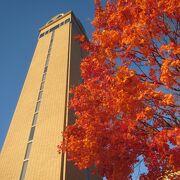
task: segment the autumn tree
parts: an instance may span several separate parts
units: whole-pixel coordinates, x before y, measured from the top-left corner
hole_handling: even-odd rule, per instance
[[[82,36],[80,40],[84,49],[89,52],[88,56],[84,58],[81,64],[81,74],[84,82],[71,90],[73,97],[70,101],[70,108],[74,110],[76,118],[75,124],[68,126],[63,133],[64,141],[58,146],[59,150],[67,153],[69,160],[74,162],[80,169],[84,169],[88,167],[94,167],[96,172],[102,176],[106,176],[110,180],[119,180],[130,179],[135,166],[142,162],[137,158],[141,156],[148,170],[146,174],[141,175],[140,179],[161,179],[169,173],[174,174],[172,178],[176,178],[180,167],[180,137],[179,104],[178,99],[180,96],[180,35],[180,4],[178,0],[112,0],[107,1],[105,6],[102,5],[100,0],[95,0],[95,17],[92,23],[95,28],[90,41],[86,41]]]

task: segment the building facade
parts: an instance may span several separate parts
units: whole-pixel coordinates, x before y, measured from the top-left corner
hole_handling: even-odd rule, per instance
[[[85,54],[80,47],[80,43],[74,40],[74,36],[80,34],[84,34],[84,29],[79,21],[71,11],[65,14],[60,14],[56,16],[49,21],[40,29],[40,33],[37,44],[28,73],[13,116],[0,156],[0,179],[4,180],[82,180],[87,179],[96,180],[101,178],[95,177],[90,177],[88,171],[79,172],[71,163],[67,162],[64,154],[57,154],[57,145],[62,139],[61,133],[67,124],[72,123],[72,115],[67,108],[69,96],[69,88],[78,84],[81,82],[80,73],[80,60]]]

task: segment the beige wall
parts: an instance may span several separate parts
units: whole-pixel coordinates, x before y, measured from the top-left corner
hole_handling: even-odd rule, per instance
[[[49,44],[50,37],[45,38],[47,39],[42,39],[38,42],[29,71],[26,78],[19,100],[10,125],[6,139],[1,152],[0,159],[0,180],[13,180],[17,179],[20,175],[21,170],[26,148],[27,143],[31,126],[33,116],[37,98],[43,71],[45,58],[46,58],[46,54]]]
[[[72,23],[68,23],[55,30],[51,53],[42,97],[39,111],[38,118],[29,159],[25,179],[28,180],[85,180],[85,172],[80,172],[73,166],[69,163],[66,162],[66,156],[57,153],[57,146],[62,139],[61,133],[66,125],[72,122],[72,114],[68,112],[67,106],[69,95],[69,87],[79,84],[81,82],[80,77],[80,71],[79,66],[82,53],[81,51],[79,42],[73,40],[73,36],[83,32],[79,29],[78,24],[72,26]],[[51,38],[52,32],[51,32],[38,40],[37,46],[19,99],[3,148],[1,152],[0,161],[0,180],[18,180],[20,176],[29,135],[35,110],[38,95],[47,55]],[[74,19],[70,11],[62,18],[61,18],[54,23],[42,28],[40,33],[45,32],[57,24],[58,24],[68,18]]]

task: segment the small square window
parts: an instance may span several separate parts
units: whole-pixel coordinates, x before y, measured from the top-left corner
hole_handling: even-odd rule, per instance
[[[65,20],[65,24],[69,22],[70,22],[70,18],[69,18]]]
[[[41,34],[40,34],[39,38],[43,37],[45,34],[43,33]]]

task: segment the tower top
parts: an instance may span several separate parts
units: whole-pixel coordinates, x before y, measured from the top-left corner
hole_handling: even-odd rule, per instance
[[[50,19],[46,24],[47,25],[59,19],[63,16],[64,16],[64,13],[61,13],[57,15]]]
[[[60,13],[55,16],[49,20],[46,24],[39,29],[39,33],[40,32],[44,29],[45,29],[58,21],[65,18],[66,17],[70,15],[71,15],[72,18],[70,19],[74,19],[74,20],[80,28],[85,35],[86,37],[86,32],[82,24],[78,18],[74,15],[73,11],[69,11],[65,13]]]

